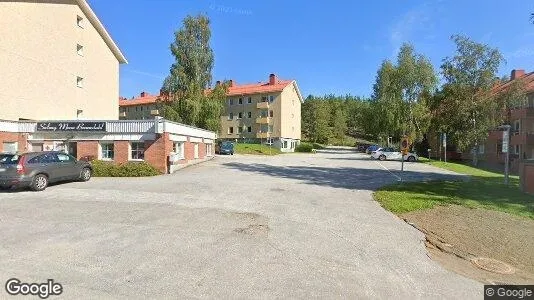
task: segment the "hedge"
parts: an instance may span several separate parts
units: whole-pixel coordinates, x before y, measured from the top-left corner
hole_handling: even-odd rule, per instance
[[[312,149],[314,149],[312,144],[301,142],[295,149],[296,152],[312,152]]]
[[[92,161],[93,172],[92,176],[97,177],[143,177],[161,175],[161,172],[149,164],[145,162],[129,162],[122,164],[116,164],[111,162],[96,160]]]

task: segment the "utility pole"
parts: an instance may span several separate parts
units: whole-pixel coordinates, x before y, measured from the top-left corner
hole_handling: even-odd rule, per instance
[[[444,162],[447,162],[447,136],[445,132],[443,135],[443,140],[444,156]]]
[[[505,167],[504,182],[507,186],[509,183],[509,148],[510,130],[511,126],[509,125],[503,125],[498,128],[500,129],[504,129],[503,134],[502,152],[505,153]]]

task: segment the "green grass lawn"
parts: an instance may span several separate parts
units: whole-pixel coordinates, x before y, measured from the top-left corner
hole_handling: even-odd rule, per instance
[[[384,187],[374,194],[375,198],[385,208],[397,214],[418,210],[431,208],[437,205],[444,205],[455,204],[475,208],[481,208],[501,211],[534,219],[534,196],[528,195],[519,190],[519,176],[510,176],[510,186],[505,186],[502,174],[479,169],[463,164],[427,160],[423,162],[445,169],[472,176],[468,182],[458,181],[440,181],[416,183],[401,183]]]
[[[245,154],[266,155],[277,155],[282,153],[280,150],[274,147],[270,147],[266,145],[256,144],[235,144],[235,153],[240,154]]]

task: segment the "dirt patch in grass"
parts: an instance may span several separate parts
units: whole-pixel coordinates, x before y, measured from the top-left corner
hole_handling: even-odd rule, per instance
[[[525,284],[534,282],[534,220],[502,212],[454,205],[448,206],[436,206],[431,209],[410,212],[399,215],[405,220],[424,232],[427,237],[427,245],[432,258],[439,262],[445,267],[458,273],[485,283]],[[502,274],[491,272],[479,268],[471,261],[477,258],[488,258],[500,261],[515,268],[513,274]]]

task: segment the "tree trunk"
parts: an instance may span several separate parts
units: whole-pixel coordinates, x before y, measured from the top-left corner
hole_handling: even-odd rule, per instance
[[[478,165],[478,143],[475,143],[473,157],[473,166],[477,167]]]

